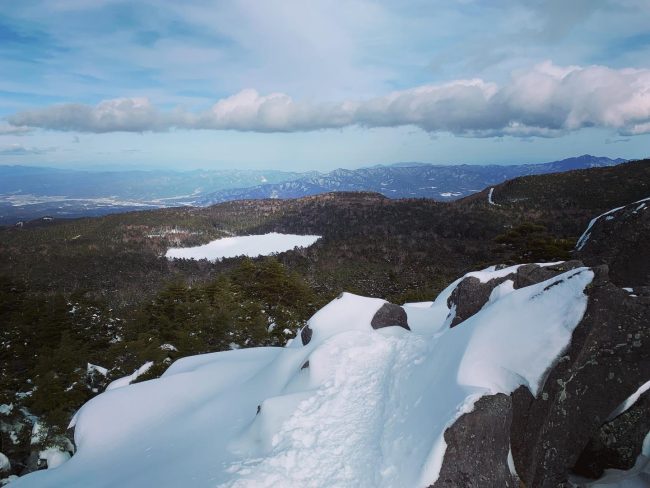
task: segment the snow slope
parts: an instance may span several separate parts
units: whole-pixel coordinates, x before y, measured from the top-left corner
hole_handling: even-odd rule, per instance
[[[536,393],[545,372],[567,345],[587,306],[584,290],[594,276],[588,268],[577,268],[546,282],[515,290],[509,280],[498,287],[482,310],[452,329],[446,326],[450,312],[446,301],[460,280],[451,284],[434,302],[406,305],[411,332],[397,326],[374,330],[369,323],[385,301],[345,293],[310,318],[311,340],[304,346],[300,336],[285,348],[259,348],[235,350],[186,358],[175,362],[160,379],[125,386],[105,392],[87,403],[76,415],[75,440],[79,451],[67,462],[55,469],[32,473],[11,484],[17,488],[32,487],[294,487],[369,487],[428,486],[437,478],[446,448],[443,432],[459,415],[472,410],[475,401],[483,395],[511,391],[523,384]],[[489,269],[471,274],[484,281],[513,271]]]
[[[229,258],[243,255],[253,257],[273,254],[288,251],[298,247],[308,247],[315,243],[322,236],[310,235],[301,235],[274,233],[269,233],[262,235],[234,236],[215,240],[201,246],[181,248],[170,248],[166,253],[167,259],[188,259],[217,261],[225,258]]]

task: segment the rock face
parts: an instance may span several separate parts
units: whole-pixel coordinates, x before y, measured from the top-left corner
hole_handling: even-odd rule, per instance
[[[605,469],[612,469],[627,470],[633,467],[637,458],[640,454],[645,436],[650,430],[650,391],[647,391],[627,410],[610,421],[603,424],[589,441],[573,469],[575,473],[590,478],[599,478]]]
[[[548,373],[545,383],[536,398],[520,389],[513,396],[513,419],[511,441],[513,456],[518,474],[528,488],[559,486],[566,482],[568,472],[578,461],[586,445],[614,410],[648,380],[650,369],[650,329],[646,326],[650,321],[650,304],[647,299],[630,297],[628,293],[608,282],[606,266],[594,270],[596,275],[588,291],[589,300],[585,315],[575,330],[569,348]]]
[[[588,296],[587,310],[574,332],[569,347],[550,369],[536,397],[524,385],[509,395],[483,397],[477,404],[474,412],[462,416],[444,433],[448,445],[439,479],[433,486],[515,486],[509,470],[504,471],[505,454],[511,448],[517,478],[528,488],[568,486],[568,477],[571,472],[598,478],[606,468],[630,469],[640,452],[643,440],[650,429],[650,393],[646,393],[628,411],[609,421],[611,414],[650,378],[650,294],[644,292],[648,287],[639,287],[633,294],[610,282],[607,265],[592,268],[596,276],[585,292]],[[484,306],[495,287],[507,280],[512,280],[514,289],[545,281],[563,272],[584,265],[579,261],[570,261],[553,266],[523,265],[507,276],[484,283],[476,278],[466,278],[450,296],[448,304],[455,307],[456,316],[451,323],[452,328],[477,312]]]
[[[374,329],[378,329],[391,326],[399,326],[407,330],[411,330],[408,324],[407,315],[404,309],[400,306],[390,303],[386,303],[377,311],[371,321],[371,325]]]
[[[458,487],[473,488],[494,487],[513,488],[518,486],[516,478],[510,471],[508,464],[510,429],[512,414],[511,398],[503,393],[480,398],[476,403],[472,412],[464,414],[445,432],[444,436],[447,446],[440,475],[431,488],[454,488]]]
[[[623,287],[649,286],[650,282],[650,229],[650,199],[628,205],[607,215],[603,215],[594,222],[590,229],[585,232],[583,241],[578,244],[577,256],[588,265],[608,264],[610,271],[610,277],[613,283]]]

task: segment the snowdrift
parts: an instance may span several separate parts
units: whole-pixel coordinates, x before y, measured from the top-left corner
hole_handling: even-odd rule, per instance
[[[491,269],[468,274],[483,283],[498,278],[502,280],[479,311],[453,328],[449,326],[455,313],[448,300],[462,279],[453,283],[433,302],[404,305],[410,330],[396,326],[373,328],[373,318],[387,302],[345,293],[311,317],[306,330],[284,348],[255,348],[215,353],[179,360],[159,379],[113,389],[89,401],[75,416],[76,455],[58,468],[32,473],[12,483],[12,487],[279,487],[425,487],[437,481],[447,446],[443,432],[463,414],[472,411],[477,400],[489,394],[510,393],[523,384],[535,395],[549,370],[571,341],[572,332],[583,317],[588,302],[585,290],[595,276],[590,268],[576,268],[542,282],[517,289],[508,277],[518,268]]]

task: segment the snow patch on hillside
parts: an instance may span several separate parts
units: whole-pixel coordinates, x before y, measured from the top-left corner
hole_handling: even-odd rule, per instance
[[[301,235],[274,233],[269,233],[262,235],[234,236],[215,240],[201,246],[181,248],[170,248],[165,255],[168,259],[192,259],[197,260],[206,259],[210,261],[218,261],[224,258],[230,258],[240,256],[247,256],[251,257],[264,256],[291,250],[297,247],[302,248],[312,246],[322,236],[312,235]]]
[[[645,202],[650,201],[650,196],[627,205],[622,206],[614,208],[603,213],[591,220],[588,225],[586,229],[580,237],[577,242],[576,246],[576,250],[581,250],[585,246],[589,239],[591,235],[591,231],[593,227],[600,219],[604,217],[608,220],[612,220],[615,218],[613,214],[627,207],[628,206],[640,204],[633,213],[637,213],[639,211],[644,209],[646,207],[642,204]]]
[[[488,203],[491,205],[498,205],[494,202],[493,197],[494,187],[491,187],[488,193]]]
[[[14,487],[171,487],[185,486],[202,487],[363,487],[428,486],[437,479],[446,449],[443,433],[460,415],[472,411],[474,403],[484,395],[511,391],[524,384],[535,394],[546,370],[565,349],[588,304],[584,290],[594,276],[588,268],[578,268],[538,284],[518,289],[503,285],[481,311],[452,329],[445,326],[449,311],[447,301],[460,279],[443,291],[435,301],[404,306],[412,331],[397,326],[374,330],[371,325],[372,318],[386,301],[345,293],[315,314],[308,323],[313,335],[304,347],[299,337],[285,348],[270,347],[235,350],[185,358],[175,362],[161,378],[109,390],[88,402],[76,415],[75,441],[79,451],[56,470],[36,472],[16,481]],[[485,281],[510,273],[515,267],[497,270],[493,267],[471,275]]]

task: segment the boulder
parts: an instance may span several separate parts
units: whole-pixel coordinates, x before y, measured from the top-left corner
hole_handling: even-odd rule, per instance
[[[371,325],[373,329],[378,329],[393,326],[398,326],[410,331],[408,323],[406,311],[401,306],[390,303],[385,303],[374,315],[371,321]]]
[[[512,274],[505,277],[491,280],[487,282],[481,282],[478,278],[470,276],[463,279],[452,292],[448,299],[448,307],[452,310],[454,314],[449,327],[454,327],[475,314],[487,303],[494,288],[514,275]]]
[[[498,487],[513,488],[518,486],[516,476],[511,473],[508,464],[508,458],[510,442],[510,428],[512,417],[512,406],[510,396],[501,393],[482,397],[474,404],[474,410],[459,417],[454,424],[445,431],[444,436],[447,446],[439,476],[431,488],[454,488],[458,487],[471,488]]]

